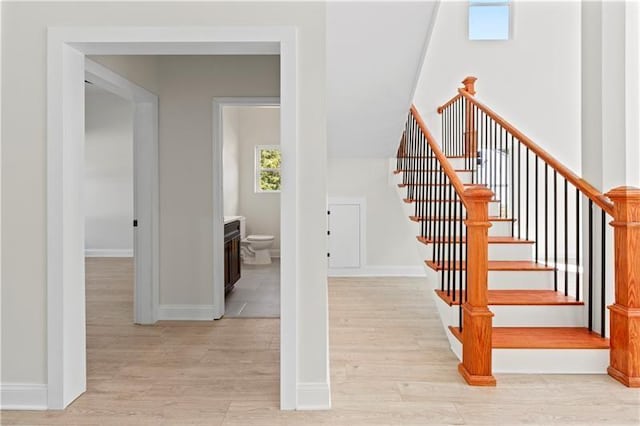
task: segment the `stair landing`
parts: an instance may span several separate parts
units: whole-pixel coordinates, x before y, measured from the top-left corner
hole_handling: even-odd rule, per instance
[[[586,328],[578,327],[494,327],[492,330],[492,347],[495,349],[609,349],[609,339],[603,338],[599,335],[590,331]],[[449,329],[454,336],[462,343],[462,334],[458,327],[449,326]]]
[[[488,290],[488,295],[489,305],[508,305],[512,306],[523,305],[527,306],[564,305],[584,305],[584,302],[578,301],[571,296],[565,296],[562,292],[558,292],[553,290]],[[439,290],[435,290],[438,296],[449,305],[459,305],[460,301],[465,295],[465,291],[456,290],[455,292],[450,291],[448,296],[447,291]]]

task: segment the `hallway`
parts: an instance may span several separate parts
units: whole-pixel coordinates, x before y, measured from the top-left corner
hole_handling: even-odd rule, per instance
[[[332,410],[321,412],[281,412],[278,407],[279,347],[279,319],[225,319],[214,322],[161,322],[154,326],[130,325],[132,308],[132,261],[125,259],[88,259],[87,264],[87,301],[88,391],[63,412],[2,412],[1,424],[37,425],[177,425],[196,424],[219,425],[393,425],[458,424],[588,424],[637,425],[640,420],[640,390],[622,387],[608,376],[546,376],[500,375],[498,388],[473,388],[465,385],[456,370],[456,358],[450,351],[440,322],[423,280],[399,278],[332,279],[329,285]]]

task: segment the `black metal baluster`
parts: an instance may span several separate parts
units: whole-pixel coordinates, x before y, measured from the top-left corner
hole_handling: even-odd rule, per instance
[[[448,179],[448,184],[447,199],[443,201],[447,206],[449,220],[447,221],[448,235],[447,237],[448,245],[446,248],[447,258],[447,274],[448,290],[451,283],[451,274],[452,266],[451,264],[452,256],[451,252],[453,243],[452,240],[452,222],[451,218],[452,210],[451,202],[452,198],[452,193],[453,186]]]
[[[589,296],[588,305],[588,327],[589,331],[593,331],[593,296],[594,298],[593,289],[593,201],[589,198],[588,205],[588,274],[588,292]]]
[[[554,290],[558,292],[558,271],[557,266],[558,262],[558,258],[557,251],[558,253],[557,234],[558,219],[557,208],[558,210],[557,201],[557,172],[558,171],[554,170],[554,177],[553,181],[554,191],[554,200],[553,204],[554,220],[554,237],[553,235],[554,243]]]
[[[535,235],[535,240],[534,244],[535,250],[535,263],[538,263],[538,244],[539,240],[538,227],[538,157],[539,156],[535,155],[535,166],[534,164],[535,170],[535,213],[534,217]]]
[[[518,231],[518,239],[522,238],[521,237],[522,218],[521,215],[521,194],[522,190],[521,179],[521,174],[522,169],[521,164],[521,155],[522,147],[519,140],[517,142],[518,149],[517,147],[518,155],[518,174],[517,172],[518,180],[518,198],[517,209],[518,213],[517,217],[518,225],[517,227]]]
[[[564,182],[564,243],[565,265],[564,283],[565,285],[565,296],[568,296],[568,226],[568,183],[565,177]]]
[[[456,298],[456,293],[457,289],[456,282],[456,248],[457,247],[453,246],[453,257],[452,261],[453,267],[452,274],[453,296],[453,301],[455,304]],[[457,193],[454,188],[453,193],[453,201],[452,199],[453,207],[453,213],[454,217],[457,217],[458,211],[458,198]],[[453,227],[453,240],[455,244],[457,237],[457,223],[452,220],[449,220]]]
[[[600,304],[601,326],[601,336],[606,337],[605,329],[606,323],[605,309],[606,303],[606,212],[603,210],[601,210],[601,299]]]
[[[579,301],[580,299],[580,236],[580,191],[576,186],[576,282],[576,300]]]
[[[545,251],[545,265],[548,265],[548,241],[549,237],[548,226],[548,165],[545,161],[545,181],[544,185],[545,189],[545,202],[544,200],[545,212],[544,218],[545,222],[544,227]]]
[[[446,236],[446,227],[447,223],[443,223],[443,234],[440,239],[440,257],[441,279],[444,283],[445,280],[445,247],[444,243]],[[441,191],[441,196],[439,199],[438,203],[441,217],[445,217],[446,213],[445,206],[442,201],[445,197],[446,185],[446,175],[444,174],[444,170],[441,166],[442,181],[443,183]],[[449,287],[447,282],[447,293],[449,293]],[[449,221],[447,218],[447,222]]]
[[[510,151],[509,155],[511,160],[511,179],[510,183],[511,193],[510,208],[511,206],[511,213],[510,217],[511,221],[511,236],[515,238],[515,175],[515,163],[514,142],[514,138],[511,134],[511,142]]]
[[[529,149],[527,146],[526,150],[525,163],[526,168],[525,175],[525,182],[526,180],[525,187],[526,192],[525,195],[525,205],[526,203],[525,212],[526,217],[525,222],[525,237],[528,241],[529,237]]]

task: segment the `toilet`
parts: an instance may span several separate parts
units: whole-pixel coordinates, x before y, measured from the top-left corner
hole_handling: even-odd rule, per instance
[[[257,265],[263,265],[272,264],[271,259],[270,248],[273,246],[274,236],[270,235],[246,235],[246,219],[243,217],[240,218],[241,248],[241,255],[244,264]]]

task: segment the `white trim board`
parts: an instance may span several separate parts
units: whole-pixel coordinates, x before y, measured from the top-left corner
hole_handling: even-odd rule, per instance
[[[102,250],[101,253],[92,254],[93,250],[85,250],[85,256],[94,257],[100,256],[109,257],[134,257],[134,322],[140,324],[152,324],[156,322],[156,313],[159,300],[159,194],[158,157],[159,148],[158,135],[158,97],[152,93],[105,67],[84,57],[84,77],[94,85],[115,95],[134,103],[133,153],[134,175],[133,189],[134,197],[134,217],[139,225],[133,228],[133,248],[130,253],[120,250]]]
[[[327,410],[331,408],[330,387],[328,383],[298,383],[297,391],[298,405],[298,410]]]
[[[328,271],[328,277],[425,277],[425,272],[423,266],[415,266],[364,266],[360,268],[330,268]]]
[[[82,175],[84,131],[84,93],[85,55],[125,54],[264,54],[270,52],[280,53],[281,148],[285,160],[282,170],[283,182],[281,196],[281,249],[284,256],[281,263],[280,380],[280,407],[289,410],[297,408],[298,335],[297,282],[297,179],[296,150],[298,142],[297,61],[297,32],[294,26],[218,27],[49,27],[47,37],[47,249],[47,279],[46,284],[47,306],[47,405],[49,409],[63,409],[86,390],[85,314],[84,309],[84,258],[83,217],[80,186]],[[215,226],[221,229],[222,214],[217,212]]]
[[[224,255],[224,193],[223,136],[223,108],[230,106],[280,106],[280,97],[215,97],[213,101],[213,137],[212,141],[213,163],[213,204],[212,208],[214,224],[213,235],[213,265],[214,275],[213,280],[214,304],[214,318],[218,319],[224,316],[225,302],[224,269],[223,265]],[[280,207],[282,213],[284,204],[281,196]],[[281,215],[281,230],[285,226]],[[281,129],[283,124],[281,114]],[[281,284],[282,282],[282,269],[281,271]],[[282,143],[282,132],[281,134],[281,145]],[[285,166],[283,162],[283,171]]]
[[[212,305],[158,305],[158,320],[174,320],[197,321],[211,321],[214,317],[215,307]]]
[[[129,258],[134,256],[134,252],[133,249],[85,249],[85,257],[102,257],[125,258]]]
[[[0,384],[0,410],[47,410],[47,385],[43,384],[15,384]]]

